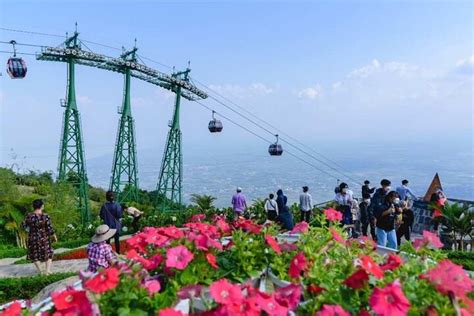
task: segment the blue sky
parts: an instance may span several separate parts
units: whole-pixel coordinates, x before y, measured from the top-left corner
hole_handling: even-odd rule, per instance
[[[464,144],[473,148],[473,3],[466,1],[435,2],[431,1],[307,1],[276,2],[268,1],[181,1],[177,2],[141,1],[12,1],[0,0],[0,27],[59,34],[74,30],[74,22],[78,21],[80,38],[117,47],[130,47],[137,37],[139,54],[182,69],[191,59],[192,76],[205,83],[249,110],[308,144],[356,142],[379,142],[389,137],[394,141],[423,142],[437,135],[445,141]],[[55,169],[62,110],[58,103],[65,93],[66,65],[35,61],[32,56],[25,56],[29,67],[28,77],[21,81],[9,80],[4,71],[0,81],[1,123],[0,162],[7,161],[11,147],[19,154],[47,158],[46,168]],[[77,70],[76,86],[88,159],[110,153],[114,145],[118,116],[115,109],[121,104],[123,80],[120,75],[82,67]],[[168,121],[171,117],[173,98],[163,90],[135,80],[132,84],[132,106],[137,126],[138,149],[151,149],[161,154]],[[210,113],[196,104],[184,103],[182,115],[183,135],[188,148],[213,146],[249,148],[260,141],[227,123],[223,137],[210,136],[206,128]],[[0,31],[0,41],[15,39],[20,42],[58,46],[62,39]],[[91,49],[110,55],[119,55],[118,51],[88,44]],[[224,113],[230,113],[209,99],[205,103]],[[167,68],[148,62],[149,66],[168,72]],[[33,48],[20,48],[21,51],[35,52]],[[2,44],[2,51],[11,49]]]

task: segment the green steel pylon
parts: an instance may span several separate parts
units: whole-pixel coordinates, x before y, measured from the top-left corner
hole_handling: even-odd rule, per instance
[[[81,220],[83,225],[90,221],[90,213],[88,197],[88,181],[86,172],[81,128],[80,117],[76,102],[75,85],[75,62],[73,58],[69,58],[67,62],[68,64],[68,73],[67,94],[65,102],[61,102],[61,106],[65,107],[63,122],[62,138],[61,143],[59,165],[59,181],[66,181],[72,184],[77,191],[77,207],[80,212]],[[76,31],[73,36],[67,39],[65,43],[67,47],[73,48],[78,47],[78,43],[77,39],[78,35]]]
[[[182,176],[183,172],[182,167],[182,150],[181,138],[182,136],[179,123],[181,92],[181,86],[176,85],[173,90],[176,95],[173,119],[170,125],[161,168],[157,190],[157,206],[162,210],[166,210],[173,208],[180,207],[182,203]],[[188,75],[190,70],[189,68],[185,71],[173,74],[173,77],[188,81]]]
[[[118,131],[113,163],[111,180],[109,189],[117,193],[117,200],[121,203],[138,202],[138,186],[135,137],[134,126],[134,120],[131,113],[130,92],[130,87],[131,73],[130,69],[127,65],[125,71],[125,80],[123,104],[119,112],[121,114]],[[134,47],[134,49],[121,55],[122,59],[132,62],[136,62],[136,58],[135,54],[138,48]]]

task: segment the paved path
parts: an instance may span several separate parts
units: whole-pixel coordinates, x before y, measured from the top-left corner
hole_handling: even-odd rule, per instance
[[[35,266],[32,263],[30,264],[8,265],[0,266],[0,278],[11,277],[15,277],[32,276],[38,274]],[[74,259],[76,260],[71,260],[53,261],[51,268],[51,273],[72,272],[77,272],[86,269],[88,264],[88,259]]]

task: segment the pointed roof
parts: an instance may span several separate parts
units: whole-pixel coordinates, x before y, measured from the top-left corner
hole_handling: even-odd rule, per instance
[[[438,173],[436,173],[422,201],[429,202],[433,193],[436,193],[437,190],[442,190],[442,187],[440,179]]]

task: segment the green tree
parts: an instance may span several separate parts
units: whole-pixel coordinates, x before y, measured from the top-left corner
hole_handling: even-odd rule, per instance
[[[472,237],[473,231],[474,213],[470,211],[468,206],[460,205],[456,203],[451,204],[447,202],[443,209],[443,231],[449,233],[451,236],[451,240],[455,242],[455,249],[464,250],[464,239],[467,235]],[[460,240],[459,244],[458,245],[457,240]]]
[[[214,207],[213,203],[217,198],[214,197],[210,195],[206,195],[192,194],[190,200],[193,203],[197,206],[199,210],[204,212],[213,209]]]

